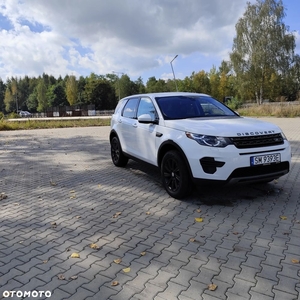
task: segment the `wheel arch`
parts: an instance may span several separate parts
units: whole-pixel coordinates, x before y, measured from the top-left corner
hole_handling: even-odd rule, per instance
[[[110,143],[113,137],[117,137],[119,139],[118,135],[115,130],[111,130],[109,137],[109,139]]]
[[[168,151],[174,150],[178,151],[184,160],[185,163],[188,169],[189,174],[191,179],[193,178],[191,169],[187,158],[184,152],[178,144],[171,140],[168,140],[166,141],[160,145],[158,152],[157,163],[159,168],[161,168],[161,163],[164,156]]]

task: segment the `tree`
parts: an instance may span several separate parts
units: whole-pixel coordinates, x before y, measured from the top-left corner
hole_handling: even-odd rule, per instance
[[[85,90],[84,94],[86,104],[94,104],[96,109],[111,109],[115,107],[116,103],[115,91],[109,80],[107,80],[105,76],[97,75],[92,72],[86,80]]]
[[[29,96],[27,99],[26,103],[29,110],[32,111],[36,111],[38,106],[37,89],[34,89],[34,90]]]
[[[5,108],[4,101],[6,86],[0,77],[0,112],[4,112]]]
[[[49,106],[47,99],[47,94],[46,96],[47,90],[47,88],[45,84],[43,79],[41,78],[40,78],[36,89],[37,93],[37,98],[38,102],[37,111],[40,112],[44,112]]]
[[[210,81],[207,73],[203,70],[197,73],[192,72],[192,78],[193,84],[195,91],[201,93],[210,94]]]
[[[288,75],[281,79],[283,88],[282,94],[286,95],[286,100],[291,101],[300,98],[300,57],[297,53],[297,55],[295,55],[294,60],[291,67],[289,72]]]
[[[4,100],[5,108],[6,111],[9,112],[13,111],[13,110],[15,106],[14,104],[15,104],[14,98],[12,93],[11,90],[10,86],[7,85],[5,92]]]
[[[67,101],[65,89],[62,82],[60,82],[53,85],[52,85],[48,88],[47,95],[49,106],[53,107],[60,106],[66,106],[68,105],[68,101]]]
[[[133,84],[128,75],[127,74],[123,74],[120,78],[118,84],[119,84],[120,92],[120,98],[123,98],[132,94],[135,94],[132,92],[133,88]]]
[[[285,76],[288,72],[290,65],[293,60],[295,45],[295,38],[293,34],[288,32],[289,28],[282,22],[285,15],[282,0],[257,0],[255,4],[247,3],[247,8],[243,16],[236,25],[236,36],[233,43],[233,50],[230,56],[234,71],[242,90],[244,88],[244,92],[250,93],[255,97],[258,104],[261,104],[264,97],[266,96],[265,89],[274,71]]]
[[[76,104],[78,101],[78,84],[74,75],[70,75],[72,76],[69,76],[66,82],[66,94],[67,100],[71,106]]]
[[[145,86],[141,77],[139,77],[134,83],[135,87],[134,85],[135,93],[139,94],[144,93],[145,93]]]

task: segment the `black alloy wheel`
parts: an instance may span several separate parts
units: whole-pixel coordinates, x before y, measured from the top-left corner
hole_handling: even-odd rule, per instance
[[[165,188],[169,195],[177,199],[181,199],[185,197],[190,194],[192,185],[189,174],[186,164],[180,154],[176,151],[173,150],[166,153],[163,158],[161,166],[161,172],[163,184]]]
[[[111,140],[111,157],[113,162],[115,166],[119,167],[123,167],[127,165],[128,159],[123,153],[122,150],[121,145],[119,141],[118,137],[114,136]]]

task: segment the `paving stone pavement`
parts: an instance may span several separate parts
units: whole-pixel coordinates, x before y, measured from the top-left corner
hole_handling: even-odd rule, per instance
[[[115,168],[110,159],[110,149],[108,141],[109,127],[102,127],[0,132],[0,192],[8,196],[0,201],[0,295],[15,299],[89,300],[96,299],[125,300],[129,299],[184,300],[198,299],[213,300],[221,299],[238,300],[295,300],[299,299],[300,281],[300,119],[266,119],[281,126],[291,143],[293,154],[291,170],[289,174],[269,184],[263,185],[256,184],[213,189],[199,189],[187,200],[181,201],[170,198],[160,184],[159,173],[155,168],[131,161],[126,168]],[[79,253],[81,258],[70,258],[73,253]],[[195,217],[202,217],[204,222],[195,222]],[[209,289],[210,283],[218,287],[214,290]],[[98,248],[92,249],[90,244],[96,244]]]

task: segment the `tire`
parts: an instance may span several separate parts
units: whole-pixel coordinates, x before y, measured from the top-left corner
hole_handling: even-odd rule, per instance
[[[164,156],[162,160],[161,167],[161,171],[162,183],[168,194],[174,198],[178,199],[182,199],[189,195],[192,191],[192,185],[189,174],[188,169],[185,162],[181,156],[178,151],[172,151],[167,152]]]
[[[119,141],[118,137],[114,136],[111,140],[111,157],[113,162],[115,166],[120,167],[124,167],[126,166],[128,162],[128,158],[123,154],[120,142]]]

